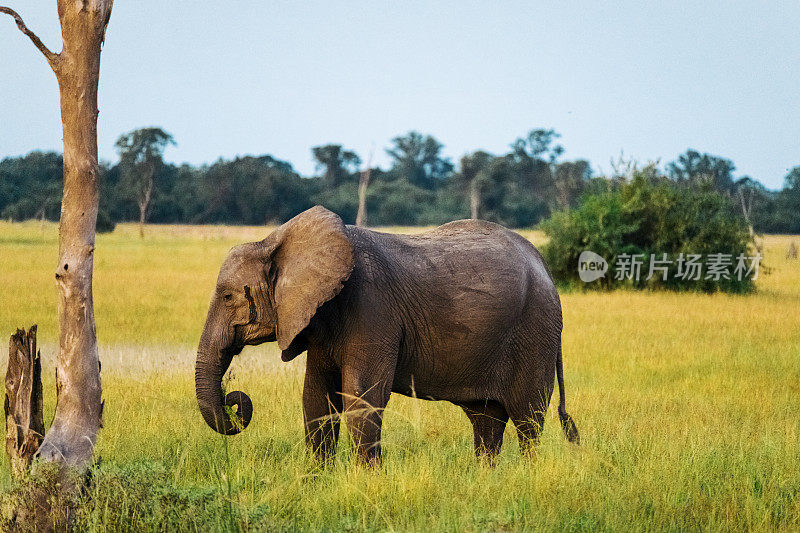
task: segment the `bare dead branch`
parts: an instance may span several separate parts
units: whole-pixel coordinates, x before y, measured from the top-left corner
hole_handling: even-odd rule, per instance
[[[0,6],[0,13],[4,13],[9,15],[14,18],[17,26],[22,33],[29,37],[33,43],[46,58],[51,68],[56,71],[58,62],[60,55],[52,52],[47,47],[40,39],[37,35],[28,28],[18,13],[9,7]]]

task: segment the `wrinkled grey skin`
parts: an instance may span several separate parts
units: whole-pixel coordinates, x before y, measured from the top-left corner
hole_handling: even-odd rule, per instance
[[[561,348],[562,317],[558,293],[538,251],[525,238],[496,224],[472,220],[453,222],[421,235],[391,235],[343,224],[338,216],[317,205],[281,226],[263,241],[236,246],[223,263],[200,342],[196,366],[196,393],[202,415],[211,428],[225,434],[239,433],[243,425],[232,422],[223,405],[236,407],[245,427],[253,410],[248,397],[239,391],[222,398],[221,381],[233,357],[245,346],[277,340],[285,362],[308,350],[303,400],[307,445],[322,460],[335,453],[340,415],[346,416],[359,459],[367,462],[379,460],[382,413],[392,392],[434,400],[448,400],[462,407],[473,424],[476,454],[491,459],[499,452],[507,419],[515,423],[523,450],[528,450],[538,439],[557,375],[560,390],[559,417],[569,441],[579,442],[577,429],[565,409]]]

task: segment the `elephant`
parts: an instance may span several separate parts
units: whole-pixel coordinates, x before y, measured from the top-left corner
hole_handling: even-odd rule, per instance
[[[317,205],[284,223],[261,241],[234,246],[222,264],[196,356],[196,398],[205,423],[221,434],[234,435],[250,423],[253,403],[245,393],[233,391],[223,398],[221,381],[232,360],[245,346],[277,341],[284,362],[307,352],[302,404],[306,442],[312,456],[324,462],[335,454],[341,417],[345,417],[358,463],[380,463],[382,415],[392,392],[427,400],[447,400],[461,407],[473,425],[475,454],[492,462],[500,450],[507,421],[513,420],[523,453],[532,450],[538,440],[557,376],[559,395],[558,415],[568,441],[579,444],[578,428],[566,410],[561,346],[562,318],[559,294],[539,251],[524,237],[499,225],[475,219],[456,221],[417,235],[390,234],[344,224],[339,216]]]

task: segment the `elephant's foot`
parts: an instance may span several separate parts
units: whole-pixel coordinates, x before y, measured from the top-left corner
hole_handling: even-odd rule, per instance
[[[490,400],[469,402],[459,404],[468,416],[473,425],[475,454],[480,462],[493,466],[502,446],[503,436],[508,419],[508,415],[503,405],[496,401]]]

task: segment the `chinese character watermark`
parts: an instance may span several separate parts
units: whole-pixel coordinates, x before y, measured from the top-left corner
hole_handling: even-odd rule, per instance
[[[642,262],[643,262],[644,254],[620,254],[617,258],[615,280],[633,279],[637,280],[640,278]]]
[[[688,281],[710,280],[716,282],[735,279],[741,281],[748,278],[754,281],[758,278],[759,268],[762,257],[760,253],[750,257],[742,253],[734,258],[732,254],[721,253],[699,254],[681,253],[671,259],[667,253],[646,255],[622,253],[618,255],[614,264],[614,279],[619,281],[630,280],[637,282],[645,275],[644,280],[648,281],[656,277],[666,282],[670,278]],[[588,250],[581,253],[578,263],[579,278],[588,283],[605,276],[609,269],[609,263],[601,256]]]

